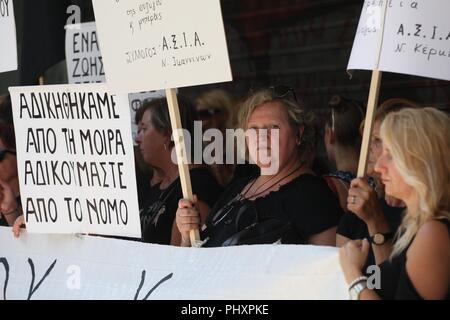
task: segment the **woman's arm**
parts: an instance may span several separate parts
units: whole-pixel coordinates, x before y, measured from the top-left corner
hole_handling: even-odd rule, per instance
[[[336,233],[337,227],[332,227],[320,233],[312,235],[308,240],[308,244],[309,243],[313,245],[328,246],[336,246]]]
[[[450,238],[447,226],[440,222],[433,220],[425,223],[419,230],[413,242],[407,252],[406,271],[414,287],[419,295],[425,299],[446,299],[450,285]]]

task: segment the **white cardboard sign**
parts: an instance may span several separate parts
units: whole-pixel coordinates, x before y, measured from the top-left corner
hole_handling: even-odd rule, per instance
[[[0,73],[5,72],[16,70],[18,65],[17,60],[17,53],[16,30],[14,13],[13,0],[0,0],[0,46],[1,50],[0,59]]]
[[[0,227],[0,242],[2,246],[0,254],[0,299],[27,299],[36,300],[40,299],[73,300],[85,299],[156,300],[166,299],[191,300],[213,300],[324,299],[348,299],[347,287],[339,263],[338,248],[295,245],[246,246],[222,248],[183,248],[145,244],[136,242],[90,237],[77,237],[66,235],[40,235],[24,234],[18,239],[13,239],[10,229]]]
[[[106,82],[102,57],[98,40],[95,22],[70,25],[66,25],[66,40],[65,44],[66,52],[66,59],[68,75],[68,81],[70,84],[91,83],[102,83]]]
[[[366,0],[364,4],[348,67],[349,70],[359,69],[384,71],[415,75],[446,80],[450,80],[450,20],[448,16],[450,9],[450,0]]]
[[[134,162],[133,144],[130,125],[130,113],[127,95],[111,95],[105,84],[88,84],[84,85],[68,85],[25,87],[10,88],[13,107],[21,199],[28,230],[34,233],[84,233],[141,237]]]
[[[93,4],[108,84],[114,92],[127,93],[175,88],[212,83],[231,81],[232,79],[224,28],[219,0],[200,0],[182,1],[160,0],[145,2],[138,0],[94,0]]]

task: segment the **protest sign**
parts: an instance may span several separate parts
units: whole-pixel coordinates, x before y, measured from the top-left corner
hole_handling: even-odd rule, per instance
[[[0,73],[5,72],[12,71],[17,69],[17,53],[16,30],[14,14],[13,0],[0,0],[0,47],[2,50],[0,57]]]
[[[13,107],[20,189],[22,205],[28,230],[35,233],[87,233],[136,237],[140,237],[140,226],[132,140],[131,134],[128,96],[111,95],[104,84],[88,84],[86,85],[65,85],[10,88]]]
[[[232,80],[231,72],[219,0],[170,1],[166,0],[159,0],[148,2],[144,2],[137,0],[99,0],[94,0],[93,4],[108,83],[113,91],[121,93],[126,93],[182,87],[228,81]]]
[[[165,0],[156,0],[152,2],[111,0],[106,1],[94,0],[93,4],[106,71],[106,77],[112,90],[116,92],[134,92],[165,89],[168,103],[178,162],[180,179],[184,198],[193,199],[188,165],[183,156],[186,155],[186,148],[183,134],[179,134],[181,124],[175,88],[229,81],[232,77],[220,4],[220,0],[169,1]],[[191,233],[192,242],[199,240],[199,232],[196,230]]]
[[[446,0],[404,0],[400,1],[390,0],[366,0],[364,3],[347,70],[361,69],[366,70],[373,70],[360,156],[358,170],[358,177],[365,177],[371,136],[375,112],[378,103],[382,72],[394,72],[446,80],[450,80],[450,22],[447,16],[450,11],[450,2]]]
[[[450,2],[446,0],[366,0],[364,4],[353,47],[348,66],[349,70],[361,69],[368,70],[376,70],[414,75],[446,80],[450,80],[450,21],[448,17],[450,10]]]
[[[70,25],[66,25],[66,59],[68,75],[68,81],[70,84],[91,83],[101,83],[106,82],[103,61],[98,40],[95,22]]]
[[[326,247],[295,245],[280,245],[246,246],[222,248],[182,248],[84,236],[78,237],[67,235],[44,235],[22,234],[19,239],[13,239],[11,232],[8,228],[0,228],[0,241],[2,248],[0,255],[0,299],[36,300],[41,299],[73,300],[84,299],[159,300],[163,299],[240,300],[295,299],[348,299],[347,287],[339,264],[338,249],[333,247]]]

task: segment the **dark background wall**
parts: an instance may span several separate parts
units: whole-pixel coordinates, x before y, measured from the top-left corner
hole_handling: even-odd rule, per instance
[[[307,105],[314,109],[324,107],[332,95],[336,93],[366,101],[369,89],[370,71],[356,71],[351,81],[347,74],[346,69],[363,2],[362,0],[221,0],[234,82],[194,87],[180,90],[191,97],[208,88],[223,87],[237,97],[244,95],[251,88],[279,84],[292,86]],[[385,73],[382,84],[381,100],[394,97],[409,98],[428,105],[450,109],[450,82],[397,74]],[[21,12],[24,6],[34,5],[34,0],[15,0],[19,47],[20,53],[23,25]],[[0,74],[0,93],[6,92],[8,86],[20,84],[20,79],[16,72]],[[63,63],[47,72],[47,83],[60,83],[65,81],[65,68]],[[72,1],[82,7],[82,21],[93,21],[92,7],[89,0]]]

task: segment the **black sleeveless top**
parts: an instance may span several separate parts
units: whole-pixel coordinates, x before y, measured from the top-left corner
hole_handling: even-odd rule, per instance
[[[387,260],[380,265],[381,279],[381,289],[375,289],[376,293],[384,300],[423,300],[423,299],[416,290],[412,282],[407,273],[406,266],[406,254],[412,242],[412,240],[408,247],[406,248],[398,255],[391,260]],[[450,234],[450,222],[446,219],[437,220],[447,225]],[[450,287],[447,295],[446,300],[450,300]]]
[[[249,177],[238,181],[229,187],[212,209],[205,224],[206,228],[201,235],[204,242],[204,247],[215,247],[236,244],[224,244],[235,234],[249,228],[252,224],[276,221],[287,224],[292,227],[286,236],[281,238],[276,235],[272,238],[265,234],[259,234],[256,241],[247,244],[270,244],[278,241],[285,244],[306,244],[311,236],[322,232],[337,225],[339,220],[343,213],[338,201],[322,178],[309,174],[303,174],[284,185],[279,190],[270,193],[253,201],[242,199],[238,200],[241,192],[247,184],[256,177]],[[273,225],[264,227],[271,228]]]

